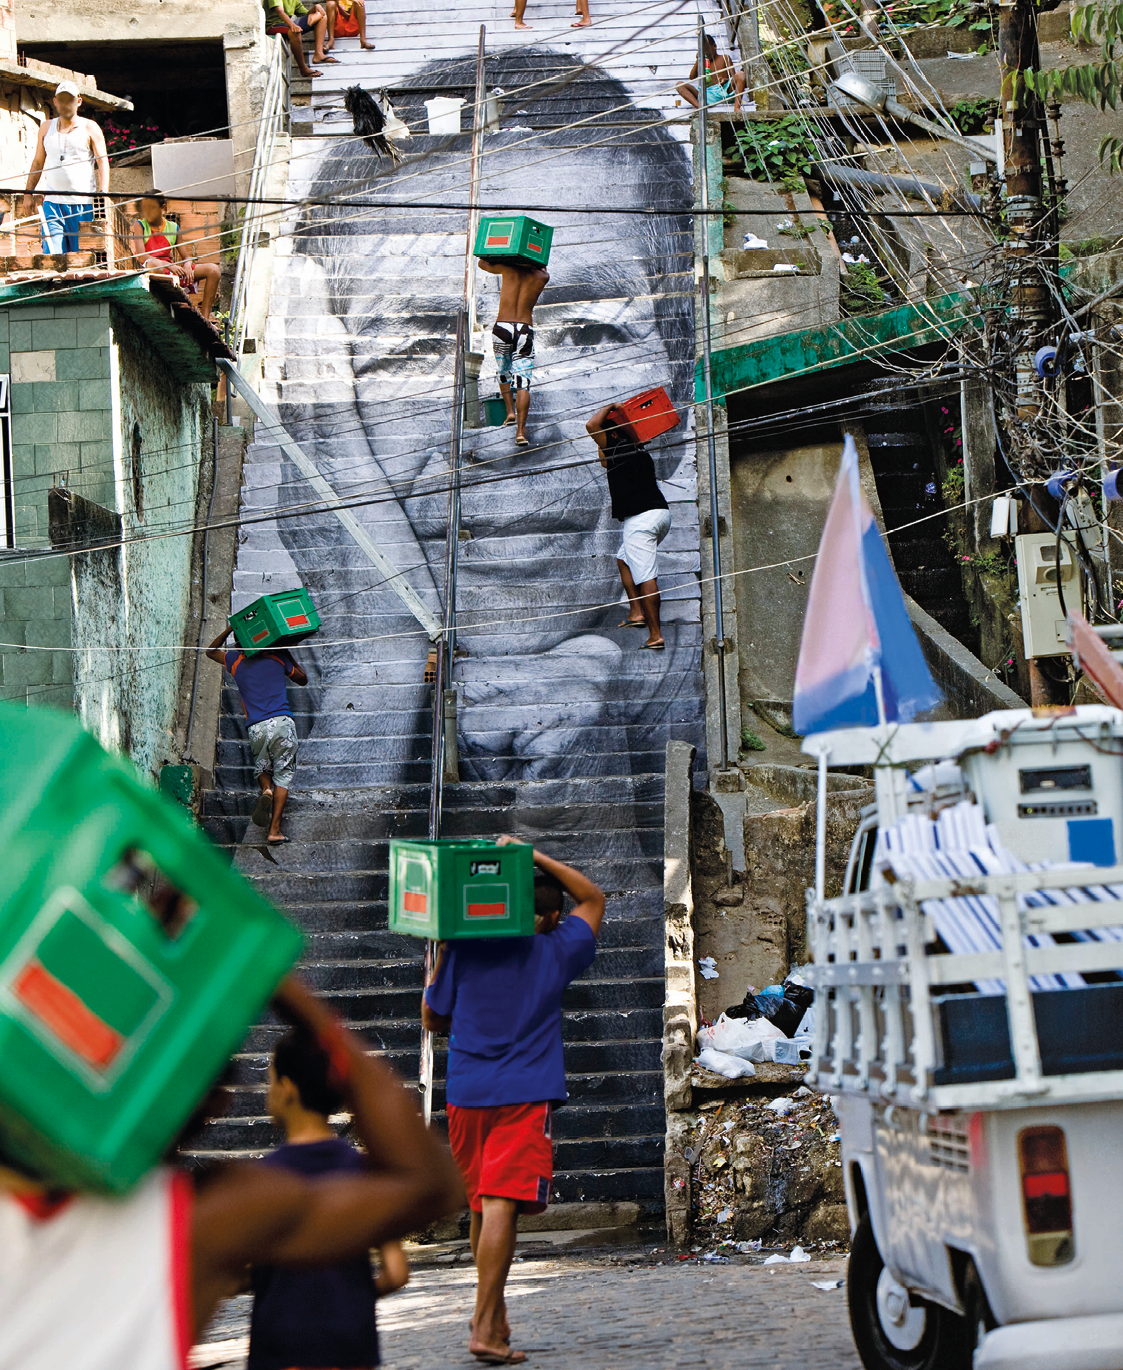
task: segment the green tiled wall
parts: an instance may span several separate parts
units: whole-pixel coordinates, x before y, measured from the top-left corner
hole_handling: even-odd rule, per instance
[[[71,647],[71,595],[69,558],[50,553],[24,557],[9,552],[0,562],[0,699],[73,708],[73,659],[70,650],[46,650]]]
[[[109,305],[105,301],[18,305],[0,312],[0,360],[13,377],[11,391],[17,544],[21,547],[47,546],[46,495],[50,485],[62,482],[94,502],[110,508],[114,506],[112,455],[112,408]]]
[[[17,549],[0,553],[0,698],[74,707],[74,662],[72,646],[70,558],[49,551],[46,492],[61,480],[96,503],[114,507],[109,305],[105,301],[37,303],[0,309],[0,371],[11,374],[13,463]]]

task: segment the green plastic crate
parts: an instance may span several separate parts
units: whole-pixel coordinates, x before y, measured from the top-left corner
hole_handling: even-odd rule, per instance
[[[390,905],[389,924],[390,930],[435,940],[466,938],[527,936],[534,933],[533,848],[528,844],[497,845],[491,842],[444,839],[436,841],[390,841]]]
[[[0,904],[0,1158],[53,1185],[111,1193],[124,1193],[156,1165],[198,1106],[301,951],[302,936],[223,859],[180,807],[146,787],[129,764],[106,753],[67,713],[0,703],[0,862],[6,873]]]
[[[544,266],[548,263],[554,229],[523,215],[510,217],[481,219],[477,235],[474,255],[491,260],[518,260],[527,263]]]
[[[289,591],[265,595],[230,617],[235,639],[242,651],[250,655],[274,646],[292,646],[304,640],[320,628],[321,620],[306,589],[300,587]]]

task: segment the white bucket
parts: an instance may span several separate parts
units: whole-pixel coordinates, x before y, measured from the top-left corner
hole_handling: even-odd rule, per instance
[[[466,101],[461,97],[435,97],[424,101],[427,112],[429,134],[434,135],[455,134],[461,132],[461,110]]]

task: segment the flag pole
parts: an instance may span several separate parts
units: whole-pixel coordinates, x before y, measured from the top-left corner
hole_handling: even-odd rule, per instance
[[[874,665],[873,670],[873,678],[878,716],[878,726],[884,728],[887,722],[885,710],[882,677],[880,665]]]
[[[818,775],[816,831],[815,876],[816,900],[821,903],[825,896],[825,845],[827,814],[827,765],[828,755],[825,745],[818,755]]]

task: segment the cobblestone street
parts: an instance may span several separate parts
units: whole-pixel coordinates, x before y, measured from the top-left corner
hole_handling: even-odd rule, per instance
[[[653,1370],[657,1367],[702,1367],[712,1370],[861,1370],[847,1321],[845,1287],[823,1291],[812,1283],[844,1277],[845,1258],[791,1265],[678,1263],[652,1266],[643,1252],[602,1259],[575,1256],[517,1262],[507,1287],[514,1346],[527,1350],[530,1366],[565,1366],[567,1370]],[[446,1367],[477,1364],[467,1354],[468,1323],[474,1295],[474,1272],[470,1266],[418,1269],[406,1289],[379,1306],[383,1361],[388,1370],[442,1370]],[[232,1300],[209,1335],[224,1342],[238,1358],[222,1359],[218,1347],[197,1349],[195,1365],[241,1367],[249,1300]]]

